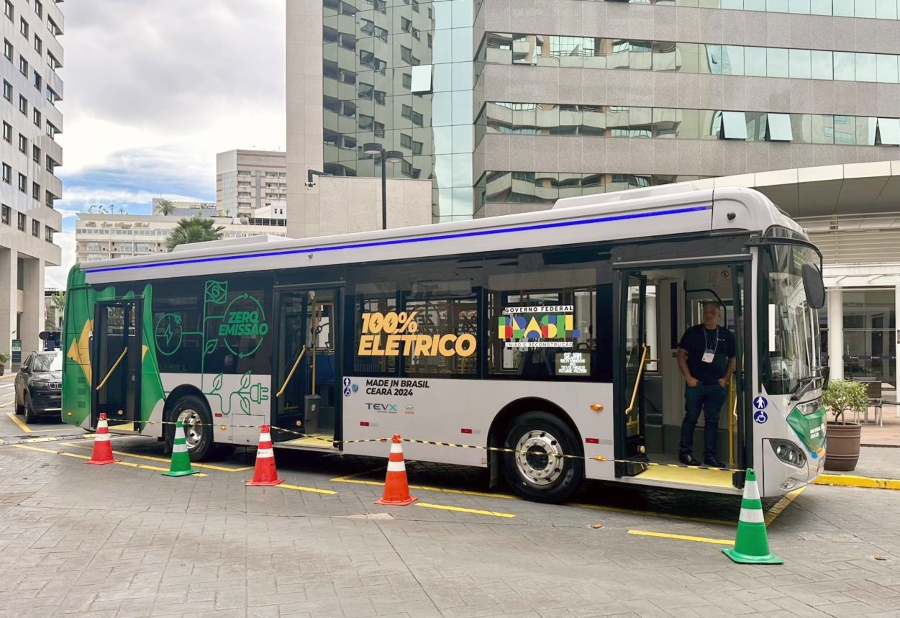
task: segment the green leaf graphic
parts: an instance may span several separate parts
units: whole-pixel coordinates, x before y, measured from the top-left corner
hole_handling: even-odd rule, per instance
[[[214,380],[213,384],[212,393],[214,393],[220,390],[222,386],[223,382],[223,373],[219,373]]]
[[[251,378],[251,371],[247,371],[241,378],[241,391],[249,387]]]
[[[205,348],[205,354],[208,355],[214,351],[218,345],[218,339],[213,339],[208,341]]]
[[[251,414],[250,413],[250,404],[249,400],[243,397],[241,397],[241,408],[243,412],[247,415]]]

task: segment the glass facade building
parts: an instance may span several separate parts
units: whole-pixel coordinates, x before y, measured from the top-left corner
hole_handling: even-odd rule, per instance
[[[324,172],[335,176],[380,177],[382,160],[363,153],[364,144],[374,142],[403,154],[403,162],[386,164],[386,177],[431,180],[433,220],[439,222],[546,208],[555,199],[693,179],[823,165],[900,159],[900,0],[646,0],[627,2],[595,0],[549,0],[525,5],[514,0],[322,0],[322,144]]]

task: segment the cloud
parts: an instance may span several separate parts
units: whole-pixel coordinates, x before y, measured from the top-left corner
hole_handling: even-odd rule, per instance
[[[59,104],[64,116],[64,132],[57,137],[64,149],[63,166],[58,169],[63,182],[63,196],[56,206],[63,215],[64,231],[56,235],[66,263],[74,262],[74,239],[66,236],[74,227],[75,214],[97,204],[125,207],[131,214],[149,214],[153,197],[181,200],[214,201],[216,153],[241,148],[283,150],[285,141],[285,2],[278,0],[194,0],[190,3],[159,0],[95,0],[60,4],[65,15],[64,66],[59,72],[65,84],[63,101]],[[64,283],[65,267],[51,269],[63,273],[60,280]]]

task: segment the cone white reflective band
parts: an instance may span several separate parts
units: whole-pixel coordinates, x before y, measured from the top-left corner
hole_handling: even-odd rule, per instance
[[[402,444],[400,443],[391,443],[390,453],[402,453]]]
[[[742,508],[739,517],[740,521],[746,523],[764,523],[764,517],[761,509],[748,509]]]
[[[273,448],[258,448],[257,458],[273,458]]]
[[[110,435],[108,434],[96,434],[95,437],[95,441],[104,441],[109,442],[110,440]]]
[[[261,433],[260,438],[260,442],[271,441],[271,434],[267,432],[265,433]]]
[[[176,428],[176,430],[174,438],[176,440],[185,440],[185,435],[183,429],[179,427],[180,428]]]
[[[177,443],[173,445],[173,453],[184,453],[188,451],[186,444],[182,443],[181,445]]]
[[[387,472],[405,472],[405,465],[403,461],[397,462],[389,461],[388,463]]]
[[[758,488],[757,481],[751,481],[746,484],[744,499],[759,500],[760,496]]]
[[[103,429],[108,429],[108,425],[106,420],[100,420],[102,421],[98,421],[98,425],[97,426],[98,430],[102,428]]]

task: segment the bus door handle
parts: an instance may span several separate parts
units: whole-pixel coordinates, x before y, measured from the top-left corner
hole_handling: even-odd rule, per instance
[[[645,366],[648,361],[647,356],[649,349],[646,344],[641,344],[643,350],[638,372],[636,377],[635,384],[629,406],[625,411],[626,417],[630,415],[635,407],[637,396]]]
[[[294,374],[307,350],[306,344],[301,348],[301,351],[291,369],[288,375],[280,389],[277,393],[275,398],[281,398],[285,391]]]
[[[96,391],[100,391],[104,387],[111,376],[115,371],[125,357],[129,349],[126,347],[116,361],[112,367],[103,379],[100,384],[96,387]]]

